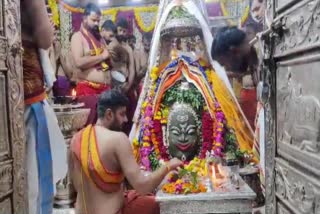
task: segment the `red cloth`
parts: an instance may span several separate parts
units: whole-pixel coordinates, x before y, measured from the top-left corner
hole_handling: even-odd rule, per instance
[[[77,96],[77,101],[81,103],[84,103],[85,107],[85,108],[89,108],[91,109],[86,125],[93,124],[95,124],[97,120],[97,111],[98,95],[107,90],[108,90],[112,89],[110,85],[93,83],[87,81],[83,81],[78,83],[76,88]]]
[[[111,86],[106,84],[97,83],[93,83],[88,81],[82,81],[78,83],[76,88],[77,96],[97,95],[98,95],[107,90],[110,90],[111,88]]]
[[[135,190],[131,190],[124,193],[124,203],[123,207],[115,214],[160,214],[160,209],[159,204],[155,201],[155,197],[153,194],[143,195],[138,194]]]
[[[240,105],[243,111],[243,112],[248,120],[251,126],[253,130],[255,126],[255,119],[257,107],[256,89],[255,88],[251,89],[248,89],[242,88],[240,94]]]

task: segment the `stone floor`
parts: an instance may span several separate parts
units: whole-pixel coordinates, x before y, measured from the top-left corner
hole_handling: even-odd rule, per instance
[[[74,210],[72,209],[54,209],[53,214],[75,214]],[[264,211],[264,207],[262,207],[260,208],[254,209],[253,214],[262,214],[266,213]]]

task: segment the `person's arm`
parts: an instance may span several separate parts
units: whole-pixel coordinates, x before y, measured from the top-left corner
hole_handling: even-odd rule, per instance
[[[124,88],[125,92],[129,91],[132,86],[134,82],[135,74],[135,70],[134,61],[133,52],[130,46],[127,45],[127,48],[126,48],[129,54],[129,60],[128,69],[129,73],[128,78],[128,82],[125,86]]]
[[[135,66],[135,70],[137,73],[140,69],[140,62],[139,58],[142,57],[140,55],[140,51],[136,51],[135,49],[134,54],[134,58]],[[139,73],[135,74],[138,75],[138,74]]]
[[[60,60],[61,66],[64,72],[64,74],[69,78],[67,79],[71,79],[73,75],[74,69],[72,65],[72,58],[71,60],[69,55],[69,60],[67,56],[65,56],[61,55]]]
[[[49,17],[47,13],[46,5],[44,0],[24,0],[25,2],[25,6],[30,18],[30,22],[32,23],[33,33],[33,37],[34,41],[37,45],[37,47],[43,49],[47,49],[51,46],[53,39],[54,34],[53,30],[53,26],[51,25]]]
[[[175,158],[170,160],[167,164],[162,166],[157,170],[147,176],[144,175],[139,166],[134,158],[132,148],[127,136],[123,133],[119,133],[117,137],[119,139],[115,139],[118,143],[116,147],[116,156],[120,164],[120,166],[125,176],[136,191],[143,193],[149,193],[153,191],[162,181],[169,172],[170,171],[175,169],[183,164],[181,161]]]
[[[93,67],[97,64],[105,60],[109,57],[109,53],[105,48],[104,50],[100,55],[94,56],[86,56],[85,57],[83,49],[84,50],[83,44],[81,40],[81,36],[79,33],[75,33],[72,37],[71,42],[71,50],[75,65],[78,69],[82,70],[82,71]]]
[[[51,64],[54,71],[54,74],[56,74],[57,70],[57,66],[58,66],[57,62],[58,60],[56,59],[56,55],[57,55],[59,54],[55,53],[53,45],[52,44],[48,50],[48,53]]]
[[[53,85],[56,80],[55,71],[49,56],[49,50],[39,49],[39,54],[41,66],[44,74],[46,87],[48,92],[50,91],[53,86]]]

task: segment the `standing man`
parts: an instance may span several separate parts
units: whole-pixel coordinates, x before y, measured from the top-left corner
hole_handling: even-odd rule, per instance
[[[125,77],[127,80],[125,84],[124,84],[122,88],[123,92],[127,94],[128,98],[129,98],[130,106],[127,113],[128,117],[128,121],[126,124],[124,129],[125,133],[129,134],[130,131],[132,126],[132,120],[133,116],[137,103],[138,96],[135,90],[133,90],[136,71],[135,70],[133,51],[129,44],[128,43],[128,31],[129,25],[126,19],[121,18],[123,19],[119,19],[116,25],[117,29],[117,39],[122,47],[125,48],[128,54],[129,58],[127,68],[127,72],[123,73]]]
[[[23,0],[21,3],[22,43],[24,49],[23,58],[23,74],[24,94],[25,112],[24,112],[27,154],[26,155],[26,160],[28,187],[28,199],[29,209],[27,212],[31,214],[52,214],[55,184],[67,174],[66,147],[64,138],[59,127],[55,114],[46,99],[44,73],[40,62],[39,49],[47,49],[51,46],[53,39],[53,28],[49,20],[44,0]]]
[[[112,21],[113,20],[107,20],[102,24],[101,29],[101,35],[105,41],[108,46],[111,42],[116,41],[116,37],[117,29],[115,25]]]
[[[57,61],[57,65],[56,76],[57,80],[54,84],[53,88],[53,92],[54,96],[70,96],[72,93],[72,91],[76,85],[77,81],[77,74],[81,72],[80,70],[76,68],[72,55],[72,52],[68,51],[65,53],[60,52],[59,58]],[[72,35],[70,35],[69,40],[71,42]]]
[[[116,25],[117,29],[117,39],[120,44],[126,49],[129,55],[128,69],[127,73],[123,73],[127,79],[127,81],[123,88],[123,90],[126,94],[130,90],[134,82],[135,74],[135,69],[134,62],[133,51],[129,44],[128,43],[128,31],[129,25],[126,19],[120,19],[117,23]]]
[[[126,74],[128,73],[129,57],[128,51],[121,45],[115,37],[116,31],[116,27],[111,20],[107,20],[103,23],[102,27],[102,31],[101,34],[104,39],[108,45],[108,51],[109,49],[112,53],[110,63],[111,61],[112,69],[113,71],[117,71],[121,73],[122,74]],[[122,83],[116,82],[112,82],[115,83],[112,87],[114,88],[121,89],[122,85]]]
[[[134,52],[135,49],[136,41],[136,37],[134,35],[130,35],[128,39],[128,43],[130,47],[131,47]]]
[[[249,39],[245,32],[235,27],[225,27],[218,31],[213,43],[211,52],[213,60],[216,60],[226,68],[227,74],[232,81],[234,89],[236,96],[239,100],[240,105],[253,130],[254,126],[257,105],[255,83],[256,83],[255,78],[256,74],[257,58],[255,50],[249,43]]]
[[[110,55],[107,49],[106,44],[100,34],[99,27],[101,12],[98,6],[90,2],[85,9],[82,24],[79,32],[77,32],[72,36],[71,43],[71,50],[75,65],[80,71],[77,76],[79,81],[76,88],[78,101],[84,102],[86,107],[91,109],[87,124],[93,124],[96,120],[96,108],[98,97],[103,91],[111,89],[111,84],[110,63],[107,61]]]
[[[144,33],[142,38],[142,42],[143,46],[141,49],[137,50],[135,50],[135,55],[134,53],[135,58],[135,62],[136,74],[135,82],[138,86],[144,77],[146,73],[148,65],[148,63],[150,48],[152,37],[152,33]]]
[[[129,213],[136,214],[159,214],[159,207],[153,195],[142,195],[154,191],[169,172],[184,164],[179,160],[174,158],[154,172],[146,176],[140,169],[133,155],[133,152],[127,136],[120,132],[125,122],[127,122],[126,111],[126,107],[128,104],[128,99],[119,91],[112,89],[101,94],[98,103],[98,120],[95,126],[89,125],[74,136],[71,143],[71,151],[69,156],[71,177],[78,193],[76,204],[76,214],[85,213],[103,214],[108,213],[125,214]],[[129,181],[136,191],[125,191],[123,182],[125,178]]]

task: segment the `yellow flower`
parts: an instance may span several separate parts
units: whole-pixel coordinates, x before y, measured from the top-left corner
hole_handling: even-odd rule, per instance
[[[155,148],[155,150],[156,154],[160,154],[160,150],[157,148]]]
[[[148,103],[147,101],[144,101],[142,105],[142,108],[146,108],[146,107]]]
[[[136,137],[133,141],[133,146],[138,147],[139,145],[139,143]]]
[[[151,72],[150,76],[153,81],[157,80],[158,77],[154,74],[152,73]]]
[[[167,120],[165,119],[163,119],[159,122],[161,122],[161,124],[167,124]]]
[[[167,118],[169,114],[169,109],[170,108],[166,107],[162,109],[162,114],[164,118]]]
[[[179,178],[176,182],[176,184],[182,184],[184,182],[180,179]]]
[[[147,136],[144,136],[143,139],[145,141],[149,141],[151,139]]]
[[[159,111],[158,111],[155,116],[154,119],[159,120],[161,120],[162,116],[161,112]]]
[[[158,67],[153,67],[151,70],[151,78],[153,81],[157,80],[157,79],[159,75],[159,71]]]
[[[134,13],[135,19],[139,27],[145,32],[149,32],[153,30],[155,26],[156,22],[156,18],[153,18],[152,21],[149,26],[145,26],[141,14],[142,12],[142,14],[147,12],[148,13],[155,13],[157,10],[157,6],[153,6],[149,7],[139,7],[134,9]]]
[[[143,147],[149,147],[151,145],[147,142],[144,142],[143,145]]]

